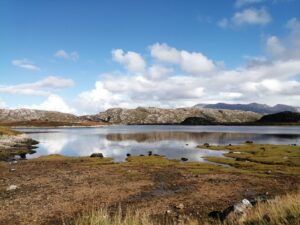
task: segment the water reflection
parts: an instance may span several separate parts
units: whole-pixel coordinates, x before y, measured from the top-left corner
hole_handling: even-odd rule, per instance
[[[233,141],[238,141],[242,139],[254,139],[256,134],[238,133],[233,133],[207,132],[203,132],[199,133],[195,132],[168,132],[158,132],[136,133],[125,133],[107,134],[106,137],[107,140],[116,141],[122,141],[133,140],[139,142],[156,142],[164,140],[177,140],[182,141],[209,142],[214,141],[212,142],[223,143]]]
[[[125,161],[127,153],[134,155],[146,155],[149,150],[154,154],[165,155],[167,158],[180,160],[183,156],[191,161],[204,161],[203,157],[209,156],[222,157],[224,152],[200,149],[195,148],[198,144],[202,144],[207,142],[211,144],[223,144],[221,145],[244,143],[247,139],[259,143],[290,144],[294,143],[300,145],[300,129],[284,127],[277,127],[273,128],[265,127],[258,127],[256,134],[254,127],[249,127],[249,131],[244,127],[201,126],[197,127],[173,126],[114,126],[110,127],[99,128],[65,129],[21,129],[33,138],[41,142],[38,146],[37,153],[29,156],[29,158],[52,154],[61,154],[71,156],[88,156],[96,152],[101,152],[106,157],[112,157],[116,162]]]

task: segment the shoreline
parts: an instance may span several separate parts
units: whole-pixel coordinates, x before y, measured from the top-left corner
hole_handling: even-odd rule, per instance
[[[177,221],[179,217],[208,220],[211,213],[220,212],[245,199],[251,200],[263,195],[271,199],[275,197],[298,192],[300,185],[300,146],[249,144],[226,146],[203,145],[198,147],[217,151],[226,149],[228,152],[224,154],[227,158],[218,158],[208,157],[207,160],[214,163],[220,163],[231,166],[227,167],[204,162],[182,162],[175,160],[170,160],[162,156],[128,156],[126,162],[116,163],[110,158],[94,157],[70,157],[59,155],[51,155],[43,156],[33,159],[10,162],[0,161],[0,224],[64,224],[64,220],[71,221],[84,213],[88,214],[94,210],[105,208],[110,214],[116,212],[120,206],[123,211],[130,209],[137,209],[141,212],[156,218],[163,218],[166,214],[173,220]]]
[[[76,215],[96,209],[107,207],[111,212],[115,212],[118,207],[122,205],[122,210],[130,209],[138,209],[142,212],[147,213],[159,218],[169,210],[173,211],[175,216],[181,215],[191,218],[208,218],[209,213],[216,210],[220,211],[245,198],[252,199],[266,193],[271,198],[289,193],[297,192],[300,184],[300,171],[291,174],[278,171],[268,172],[269,168],[224,168],[220,166],[204,163],[182,163],[157,156],[130,156],[125,163],[113,163],[110,158],[68,157],[57,155],[50,155],[35,159],[18,161],[17,163],[0,162],[0,177],[6,177],[0,185],[0,223],[9,224],[62,224],[61,216],[68,218],[76,218]],[[8,186],[16,185],[16,190],[7,191]],[[176,209],[184,205],[181,210]]]

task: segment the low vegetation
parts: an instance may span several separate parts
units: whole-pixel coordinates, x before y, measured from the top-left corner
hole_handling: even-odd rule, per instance
[[[20,132],[16,131],[13,130],[8,127],[0,126],[0,139],[1,137],[1,136],[5,135],[9,135],[10,136],[20,134]]]
[[[234,168],[229,168],[225,170],[231,171],[242,172],[246,173],[249,172],[255,174],[288,174],[286,175],[300,174],[300,146],[279,145],[257,144],[253,144],[249,144],[239,145],[219,146],[207,145],[201,145],[197,147],[200,148],[215,150],[226,150],[229,152],[224,154],[227,158],[207,157],[207,161],[223,164],[229,165]]]
[[[277,197],[270,202],[260,203],[247,211],[241,216],[229,216],[222,224],[220,221],[210,220],[202,220],[198,218],[186,219],[177,224],[195,225],[197,224],[210,225],[214,224],[237,225],[273,225],[277,224],[284,225],[298,225],[300,222],[300,192]],[[108,209],[103,209],[93,211],[89,213],[81,215],[75,218],[62,220],[65,225],[84,225],[88,224],[93,225],[163,225],[174,224],[174,222],[167,214],[162,218],[159,221],[153,217],[150,213],[143,213],[136,211],[129,210],[125,212],[119,210],[115,213],[110,213]]]
[[[229,216],[223,224],[234,225],[299,224],[300,196],[298,189],[300,173],[300,147],[295,146],[271,145],[249,144],[225,146],[215,146],[205,145],[197,147],[217,150],[227,150],[224,158],[217,158],[209,157],[207,163],[183,162],[171,160],[159,155],[143,156],[128,156],[127,161],[122,163],[115,163],[112,158],[70,157],[59,155],[50,155],[31,160],[26,160],[15,163],[0,163],[0,176],[6,177],[0,185],[0,223],[7,224],[29,224],[102,225],[121,225],[188,224],[222,224],[217,221],[209,218],[208,214],[214,210],[221,211],[245,198],[249,198],[268,192],[271,198],[276,197],[269,203],[260,203],[240,217]],[[12,135],[17,133],[6,128],[1,128],[3,134]],[[17,190],[8,192],[6,188],[12,185],[17,185]],[[176,208],[181,203],[185,205],[183,209]],[[177,215],[167,213],[168,209]]]

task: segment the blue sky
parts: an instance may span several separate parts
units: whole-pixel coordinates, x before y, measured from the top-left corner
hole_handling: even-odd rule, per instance
[[[234,1],[164,0],[147,1],[143,0],[81,1],[61,0],[45,1],[31,0],[27,1],[3,0],[0,4],[0,107],[17,108],[23,107],[71,112],[79,114],[92,113],[112,107],[135,107],[139,105],[146,106],[175,107],[191,106],[197,103],[228,102],[258,102],[272,104],[283,103],[300,105],[300,85],[299,81],[300,67],[300,1],[292,0],[238,0]]]

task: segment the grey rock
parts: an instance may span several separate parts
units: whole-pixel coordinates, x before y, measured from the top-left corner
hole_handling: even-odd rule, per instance
[[[19,187],[16,185],[10,185],[9,188],[8,186],[6,190],[8,191],[12,191],[17,189]]]
[[[247,199],[244,199],[239,203],[234,204],[234,208],[233,212],[236,214],[242,214],[248,209],[252,208],[252,206],[251,202]]]
[[[38,110],[30,109],[0,109],[0,122],[13,122],[28,121],[32,121],[36,120],[45,121],[66,122],[77,122],[82,120],[81,118],[72,114],[64,113],[53,111]]]
[[[180,210],[184,209],[184,205],[185,204],[181,203],[177,205],[176,204],[175,208]]]
[[[300,112],[300,107],[289,106],[289,105],[278,104],[274,106],[270,106],[265,104],[252,103],[248,104],[230,104],[222,103],[218,103],[216,104],[198,104],[193,107],[198,108],[202,108],[219,109],[238,110],[245,111],[249,111],[258,113],[263,114],[269,114],[281,112],[286,111],[296,112]]]
[[[103,158],[104,157],[102,153],[94,153],[89,156],[92,157]]]
[[[139,107],[135,109],[112,108],[100,113],[94,115],[90,115],[88,120],[97,121],[101,121],[108,122],[114,124],[180,124],[186,119],[190,117],[195,117],[202,118],[211,123],[236,123],[253,122],[261,118],[261,115],[256,113],[231,110],[202,109],[196,108],[185,108],[167,109],[151,107]]]

